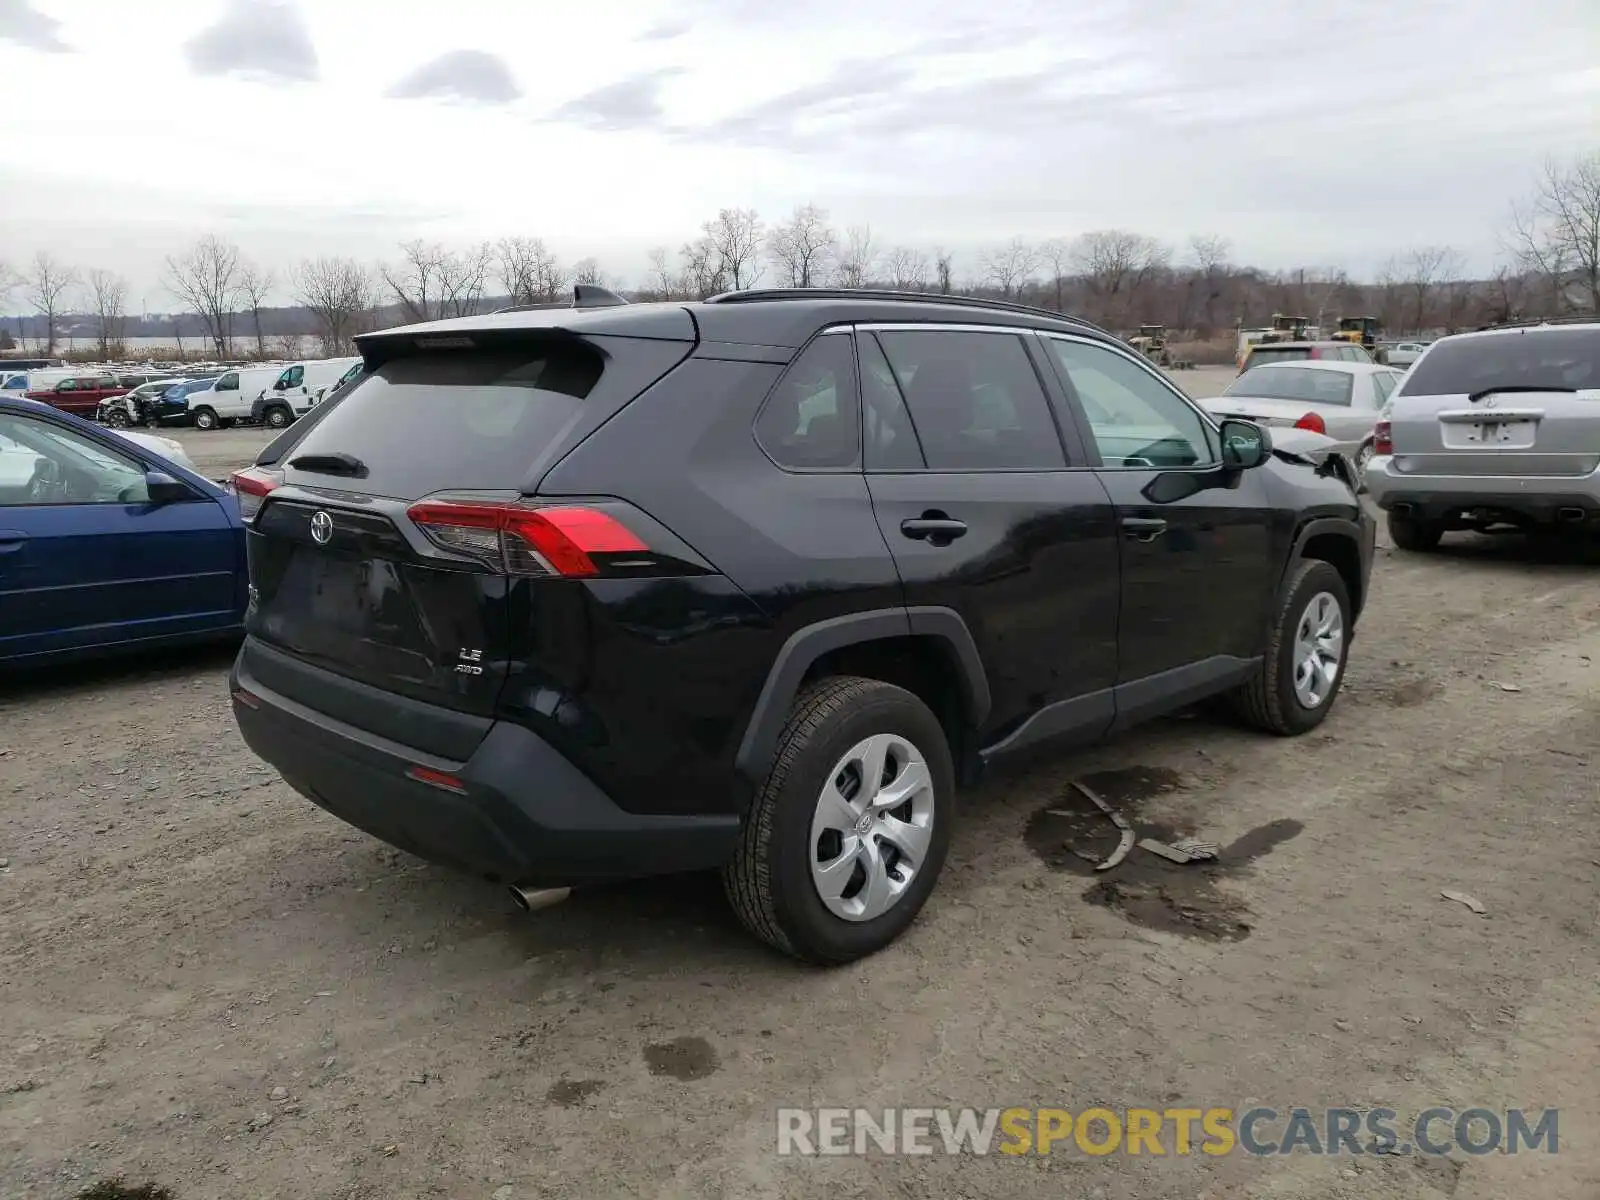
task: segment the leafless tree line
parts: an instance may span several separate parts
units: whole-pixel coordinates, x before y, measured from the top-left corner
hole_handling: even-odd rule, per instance
[[[1504,232],[1505,262],[1489,279],[1466,279],[1462,256],[1449,246],[1424,244],[1389,259],[1370,282],[1355,282],[1340,268],[1318,264],[1272,273],[1234,263],[1231,243],[1220,235],[1197,235],[1178,248],[1135,231],[1110,229],[1039,241],[1015,238],[966,257],[959,272],[951,250],[887,241],[867,225],[836,226],[825,209],[809,202],[769,225],[754,209],[724,208],[678,248],[655,247],[636,299],[684,299],[767,285],[796,288],[877,286],[904,291],[983,294],[1074,312],[1115,330],[1156,323],[1206,339],[1283,312],[1326,326],[1336,315],[1376,315],[1390,332],[1450,330],[1515,319],[1600,311],[1600,155],[1599,151],[1570,162],[1546,163],[1528,196],[1513,206]],[[308,258],[278,277],[222,238],[208,235],[166,261],[165,286],[199,320],[220,357],[232,346],[236,322],[249,320],[258,355],[268,352],[260,314],[274,293],[306,309],[325,352],[343,352],[356,334],[383,321],[425,321],[475,314],[494,304],[558,303],[575,283],[613,284],[593,257],[566,263],[541,237],[518,236],[457,248],[419,239],[403,243],[395,260],[375,267],[341,256]],[[0,267],[0,300],[16,286],[44,323],[47,347],[54,352],[59,318],[88,304],[101,352],[109,357],[124,337],[128,284],[111,271],[78,269],[43,251],[19,272]]]

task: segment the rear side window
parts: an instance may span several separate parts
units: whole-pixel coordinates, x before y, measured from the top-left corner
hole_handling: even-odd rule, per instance
[[[878,337],[910,412],[929,471],[1044,470],[1064,468],[1065,458],[1045,394],[1020,338],[1012,334],[948,331],[885,331]]]
[[[873,335],[865,332],[857,342],[866,438],[865,466],[868,471],[915,470],[927,466],[908,411],[887,359]]]
[[[1600,328],[1577,329],[1533,328],[1522,331],[1468,337],[1434,343],[1406,376],[1396,395],[1442,395],[1473,394],[1503,388],[1546,388],[1556,390],[1600,390]]]
[[[560,432],[601,378],[604,363],[595,349],[575,341],[496,352],[436,353],[391,360],[353,386],[286,456],[290,461],[309,454],[350,455],[367,470],[355,486],[370,494],[410,499],[445,490],[510,490],[520,488],[536,457]],[[290,468],[294,476],[314,485],[350,486],[348,475],[322,475]]]
[[[852,468],[858,460],[859,424],[852,339],[846,331],[825,333],[812,341],[790,365],[756,419],[755,434],[758,442],[775,464],[795,470]]]

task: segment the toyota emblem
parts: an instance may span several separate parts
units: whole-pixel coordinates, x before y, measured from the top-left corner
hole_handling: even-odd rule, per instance
[[[310,529],[313,539],[319,544],[327,544],[331,539],[333,532],[333,521],[329,513],[325,511],[317,511],[310,520]]]

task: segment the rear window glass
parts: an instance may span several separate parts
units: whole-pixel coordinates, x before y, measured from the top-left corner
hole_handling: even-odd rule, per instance
[[[1309,359],[1310,351],[1306,348],[1257,347],[1251,353],[1248,362],[1250,370],[1264,363],[1303,360]]]
[[[1396,394],[1430,396],[1472,394],[1499,388],[1549,388],[1559,390],[1600,389],[1600,329],[1533,328],[1525,331],[1468,337],[1435,343],[1410,371]]]
[[[286,456],[289,461],[307,454],[344,454],[360,460],[368,473],[353,485],[369,494],[411,499],[447,489],[508,490],[520,487],[537,456],[561,431],[599,380],[604,365],[598,352],[580,343],[499,352],[437,353],[389,361],[355,383]],[[290,469],[291,478],[315,486],[351,486],[349,477]]]
[[[1226,391],[1226,395],[1281,399],[1314,404],[1345,406],[1351,405],[1353,376],[1349,372],[1329,369],[1296,367],[1281,364],[1255,367],[1241,375]]]

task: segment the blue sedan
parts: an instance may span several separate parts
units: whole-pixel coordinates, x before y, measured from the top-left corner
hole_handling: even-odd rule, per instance
[[[0,666],[21,665],[238,636],[248,598],[244,532],[234,495],[144,445],[41,403],[0,397]]]

